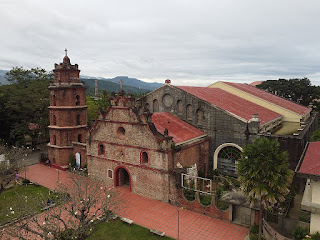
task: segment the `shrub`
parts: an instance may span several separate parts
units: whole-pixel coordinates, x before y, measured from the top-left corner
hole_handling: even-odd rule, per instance
[[[224,191],[224,187],[222,186],[218,186],[216,190],[216,195],[217,199],[220,199]]]
[[[199,193],[200,203],[205,206],[209,206],[211,204],[212,200],[212,195],[204,194]]]
[[[185,189],[184,188],[183,193],[185,197],[188,201],[194,201],[195,199],[195,191],[190,189]]]
[[[69,166],[70,168],[74,168],[76,166],[76,162],[73,154],[70,153],[69,155],[69,159],[68,160]]]
[[[229,207],[229,203],[223,201],[217,200],[216,201],[216,205],[219,210],[224,211],[228,209]]]
[[[259,225],[255,224],[249,228],[251,229],[249,230],[250,234],[258,234],[259,230]]]
[[[299,226],[294,227],[293,231],[292,229],[292,234],[294,237],[294,239],[300,240],[304,238],[309,232],[309,231],[308,227],[305,227],[305,228],[301,226],[297,225]]]
[[[27,179],[23,179],[22,183],[28,185],[26,184],[30,184],[30,181]]]
[[[316,240],[320,240],[320,233],[319,232],[315,232],[317,233],[311,234],[311,239]]]
[[[309,212],[300,212],[299,219],[299,221],[306,222],[306,223],[310,223],[310,221],[311,213]]]

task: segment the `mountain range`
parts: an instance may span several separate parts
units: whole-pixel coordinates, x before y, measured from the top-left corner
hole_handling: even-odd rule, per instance
[[[112,78],[106,78],[87,76],[80,76],[80,80],[85,82],[87,89],[87,95],[93,95],[95,87],[95,81],[97,78],[98,92],[100,92],[104,89],[110,92],[118,92],[120,89],[120,80],[124,81],[123,82],[123,89],[125,92],[138,93],[145,93],[153,90],[157,88],[162,86],[164,84],[154,82],[152,83],[145,82],[141,80],[135,78],[131,78],[127,76],[119,76]],[[0,85],[5,85],[10,83],[5,79],[5,74],[9,70],[0,70]]]

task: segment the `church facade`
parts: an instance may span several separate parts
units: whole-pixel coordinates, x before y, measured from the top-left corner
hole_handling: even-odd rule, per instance
[[[125,97],[123,92],[119,92],[117,98],[111,100],[112,105],[105,114],[100,115],[90,133],[88,141],[87,158],[89,174],[92,178],[104,181],[109,187],[124,186],[128,187],[131,191],[140,195],[167,202],[177,199],[177,195],[176,180],[172,171],[177,168],[189,167],[196,164],[199,170],[206,171],[208,167],[209,145],[209,138],[206,133],[193,127],[174,116],[168,113],[151,114],[147,112],[139,114],[135,108],[135,100],[129,97]]]

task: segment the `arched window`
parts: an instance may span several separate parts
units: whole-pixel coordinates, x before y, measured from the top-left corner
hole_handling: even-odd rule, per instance
[[[150,109],[149,103],[146,103],[144,109],[144,111],[149,111]]]
[[[52,144],[55,145],[56,145],[56,135],[53,135],[52,140]]]
[[[81,144],[82,140],[82,134],[78,134],[78,142],[80,142]]]
[[[141,164],[148,165],[149,159],[148,161],[148,156],[147,152],[143,151],[142,153],[141,151]]]
[[[57,116],[53,115],[52,120],[52,125],[56,125],[56,117]]]
[[[80,105],[80,96],[78,95],[76,95],[76,105]]]
[[[199,109],[196,111],[196,120],[198,125],[202,125],[203,121],[203,111]]]
[[[104,155],[105,153],[105,146],[103,144],[99,144],[99,149],[98,154],[100,155]]]
[[[177,110],[178,114],[182,114],[183,111],[182,100],[178,100],[177,103]]]
[[[188,120],[192,120],[193,114],[193,109],[191,104],[187,105],[187,118]]]
[[[124,127],[118,127],[117,132],[117,134],[118,138],[123,139],[125,138],[126,131],[125,131]]]
[[[76,122],[77,120],[77,125],[80,125],[80,114],[77,115],[77,119]]]
[[[56,96],[54,95],[52,95],[52,106],[56,106]]]
[[[241,151],[237,148],[233,146],[226,146],[220,150],[218,154],[217,165],[218,169],[221,171],[231,175],[236,175],[236,163],[241,157]]]
[[[158,112],[159,110],[159,104],[157,99],[154,99],[153,102],[153,112]]]

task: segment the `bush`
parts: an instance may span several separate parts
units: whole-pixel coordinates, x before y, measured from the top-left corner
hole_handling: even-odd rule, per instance
[[[302,212],[301,210],[299,217],[299,221],[306,222],[306,223],[310,223],[310,221],[311,213],[309,212]]]
[[[188,201],[194,201],[195,199],[195,191],[190,189],[183,189],[183,193],[185,197]]]
[[[229,203],[223,201],[217,200],[216,201],[216,206],[219,210],[224,211],[228,209],[229,207]]]
[[[320,240],[320,233],[318,232],[314,233],[316,234],[311,234],[311,239],[316,240]]]
[[[209,206],[211,204],[212,200],[212,195],[204,194],[199,193],[200,203],[205,206]]]
[[[70,168],[74,168],[76,166],[76,162],[73,154],[70,153],[69,156],[68,163],[69,161],[69,166]]]
[[[294,227],[293,231],[292,229],[292,234],[294,238],[295,239],[300,240],[304,238],[309,232],[309,231],[308,227],[305,227],[305,228],[301,226],[297,225],[299,226]]]
[[[259,230],[259,225],[254,224],[254,225],[250,227],[249,233],[252,234],[258,234]]]
[[[26,185],[31,183],[30,182],[28,179],[27,179],[23,179],[22,183]]]
[[[224,186],[218,186],[216,190],[216,195],[217,199],[220,199],[224,191]]]

